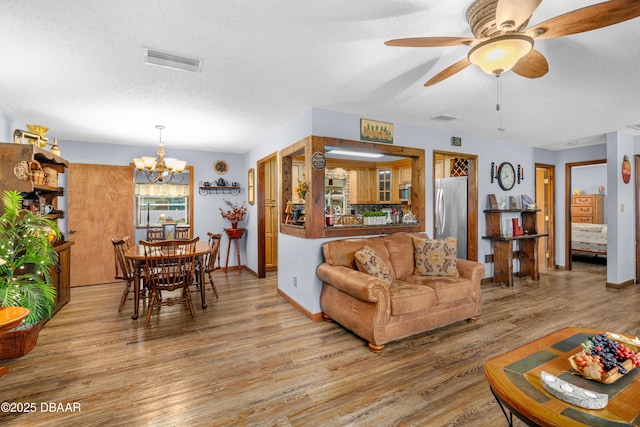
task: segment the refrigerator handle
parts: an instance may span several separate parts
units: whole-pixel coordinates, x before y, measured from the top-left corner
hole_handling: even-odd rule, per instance
[[[444,229],[444,211],[443,190],[438,188],[436,198],[436,210],[437,214],[436,231],[436,238],[440,237],[440,236]]]

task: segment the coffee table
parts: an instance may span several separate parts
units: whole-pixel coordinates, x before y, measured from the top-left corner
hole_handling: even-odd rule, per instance
[[[566,328],[485,362],[484,371],[492,391],[511,427],[514,415],[530,426],[640,426],[640,369],[636,368],[632,370],[613,384],[607,385],[572,374],[568,357],[580,351],[582,342],[588,337],[600,332],[602,330],[578,328]],[[609,401],[606,408],[598,410],[591,410],[578,407],[558,399],[544,390],[540,381],[541,370],[554,375],[569,383],[581,388],[608,395]]]

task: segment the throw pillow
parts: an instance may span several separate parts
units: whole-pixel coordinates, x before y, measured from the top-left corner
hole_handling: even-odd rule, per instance
[[[413,237],[415,262],[414,275],[431,276],[449,276],[458,277],[459,275],[456,264],[456,239],[452,237],[441,239],[428,239]]]
[[[382,280],[388,283],[392,283],[392,278],[390,268],[377,254],[373,249],[367,246],[365,246],[354,254],[357,267],[359,271],[363,272]]]

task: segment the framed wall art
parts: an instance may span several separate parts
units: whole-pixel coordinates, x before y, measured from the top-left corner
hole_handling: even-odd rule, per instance
[[[248,203],[249,205],[253,205],[255,202],[255,172],[254,168],[250,168],[248,171],[247,191],[247,195]]]
[[[393,144],[393,136],[394,126],[393,124],[365,119],[360,119],[360,140],[365,141]]]

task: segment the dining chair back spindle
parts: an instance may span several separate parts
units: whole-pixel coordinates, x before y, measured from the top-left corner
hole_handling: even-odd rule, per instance
[[[189,309],[193,319],[195,316],[189,288],[194,284],[195,274],[195,256],[196,242],[200,239],[197,237],[190,240],[167,240],[152,242],[141,240],[139,244],[143,247],[145,257],[144,274],[146,285],[151,293],[147,311],[145,326],[148,326],[153,308],[165,305],[172,305],[176,303],[184,303]],[[160,299],[160,292],[165,291],[170,292],[181,289],[182,298],[167,298],[165,293]]]
[[[175,231],[175,239],[180,240],[188,240],[190,237],[190,228],[186,227],[177,227]]]
[[[131,245],[129,235],[122,238],[113,238],[112,242],[114,249],[115,271],[115,279],[125,281],[125,287],[119,305],[118,312],[121,312],[130,291],[132,283],[135,279],[135,268],[131,260],[125,258],[125,254]]]
[[[147,236],[146,240],[149,241],[157,241],[164,240],[164,232],[163,228],[158,227],[152,228],[151,227],[147,229]]]

